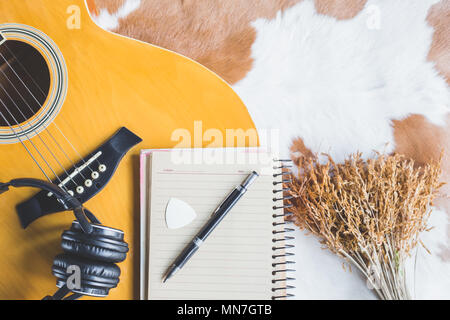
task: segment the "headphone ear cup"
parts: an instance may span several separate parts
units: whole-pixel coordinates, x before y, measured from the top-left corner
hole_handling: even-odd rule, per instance
[[[52,273],[57,279],[57,287],[60,288],[66,284],[69,277],[75,274],[76,271],[69,271],[67,267],[74,266],[79,268],[79,282],[80,286],[77,288],[70,288],[73,292],[96,297],[104,297],[108,295],[110,289],[114,288],[119,284],[120,268],[116,265],[112,263],[102,262],[90,260],[67,254],[60,254],[55,257],[52,268]]]
[[[65,253],[82,257],[88,259],[96,260],[106,262],[118,263],[124,261],[129,250],[128,245],[123,239],[124,235],[122,231],[104,226],[93,224],[93,232],[89,234],[83,232],[78,222],[74,221],[72,224],[71,229],[63,232],[61,246]]]

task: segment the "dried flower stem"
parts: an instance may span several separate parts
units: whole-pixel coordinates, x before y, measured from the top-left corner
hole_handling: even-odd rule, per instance
[[[412,299],[407,287],[406,278],[405,261],[420,241],[420,233],[426,229],[428,218],[431,212],[430,208],[438,190],[443,184],[439,182],[440,172],[440,162],[432,163],[416,169],[413,161],[398,155],[387,156],[379,154],[375,159],[363,160],[360,154],[355,154],[341,164],[337,164],[328,155],[328,163],[322,164],[315,158],[298,158],[299,176],[294,180],[290,194],[293,198],[289,200],[294,221],[300,228],[308,230],[321,238],[321,242],[329,249],[357,267],[367,279],[367,283],[375,290],[381,299]]]

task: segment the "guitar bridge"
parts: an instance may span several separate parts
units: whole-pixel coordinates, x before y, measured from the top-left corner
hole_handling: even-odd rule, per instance
[[[122,127],[119,131],[100,147],[75,165],[72,169],[67,171],[72,173],[68,175],[63,175],[53,182],[61,187],[77,198],[80,202],[84,203],[93,197],[103,189],[110,180],[115,172],[121,160],[130,149],[143,140],[126,128]],[[16,209],[23,229],[40,217],[65,210],[59,201],[50,193],[42,191],[30,199],[17,205]]]

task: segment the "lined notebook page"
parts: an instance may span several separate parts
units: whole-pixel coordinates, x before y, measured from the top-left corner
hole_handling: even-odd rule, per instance
[[[171,152],[153,152],[150,157],[148,172],[150,181],[148,192],[150,210],[148,221],[148,295],[148,299],[270,299],[272,295],[272,276],[273,201],[273,164],[266,161],[270,156],[266,155],[265,160],[250,164],[180,164],[174,163]],[[185,246],[202,227],[217,207],[235,186],[241,183],[253,169],[261,174],[243,197],[213,232],[196,253],[177,274],[164,284],[161,280],[167,269]],[[198,217],[189,225],[180,229],[168,229],[165,222],[165,209],[170,198],[177,198],[186,202],[193,207]]]

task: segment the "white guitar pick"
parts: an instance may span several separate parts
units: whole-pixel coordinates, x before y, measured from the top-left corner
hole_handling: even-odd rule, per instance
[[[190,205],[183,201],[179,199],[175,198],[170,198],[167,204],[166,209],[165,215],[167,227],[170,229],[176,229],[181,228],[191,223],[196,217],[196,213],[194,209]]]

